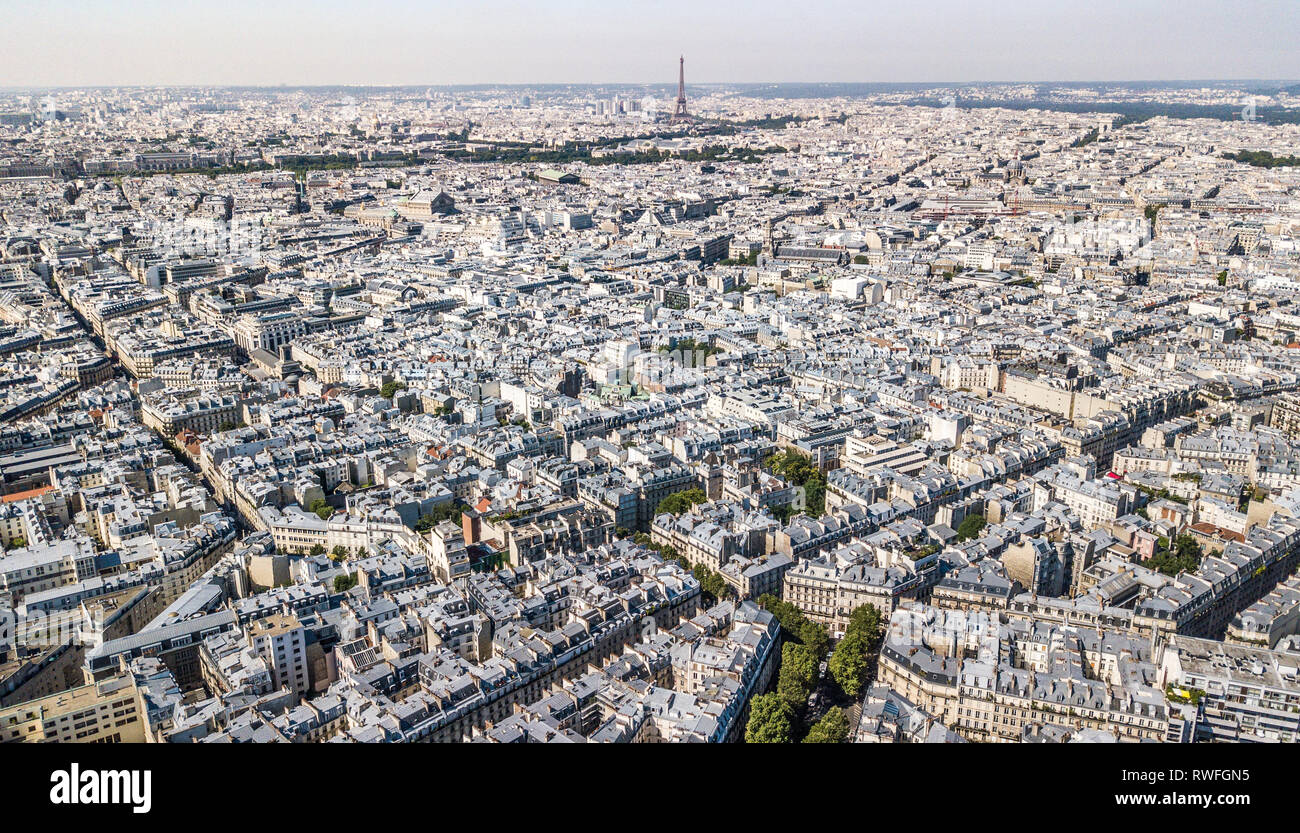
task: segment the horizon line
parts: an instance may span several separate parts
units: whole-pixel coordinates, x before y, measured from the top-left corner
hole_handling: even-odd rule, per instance
[[[1,85],[0,92],[18,92],[28,90],[59,90],[149,88],[168,89],[229,88],[271,90],[293,88],[405,89],[416,87],[443,89],[471,87],[622,86],[655,86],[676,87],[677,81],[476,81],[464,82],[346,83],[342,82],[186,82],[166,83],[144,82],[118,83]],[[913,85],[917,86],[1038,85],[1091,85],[1114,84],[1271,83],[1286,84],[1300,83],[1300,78],[1205,78],[1049,80],[994,80],[986,79],[963,81],[858,80],[844,81],[705,81],[687,82],[687,87],[822,85]]]

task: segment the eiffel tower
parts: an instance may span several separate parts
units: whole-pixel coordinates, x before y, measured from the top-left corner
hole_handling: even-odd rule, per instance
[[[679,81],[678,94],[675,105],[675,109],[670,121],[670,123],[689,123],[694,120],[687,110],[687,104],[684,79],[684,55],[679,58]]]

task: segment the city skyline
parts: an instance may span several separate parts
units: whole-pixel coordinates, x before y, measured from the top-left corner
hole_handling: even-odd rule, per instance
[[[991,12],[944,0],[921,10],[823,0],[795,7],[772,2],[698,5],[675,1],[652,9],[611,10],[586,0],[572,0],[541,10],[499,1],[465,8],[450,4],[385,3],[362,16],[340,3],[260,5],[238,0],[218,8],[180,9],[149,0],[105,7],[84,1],[20,5],[10,13],[9,42],[0,57],[0,87],[327,85],[377,86],[487,84],[672,83],[672,69],[664,56],[685,53],[692,64],[692,83],[833,83],[1110,82],[1138,80],[1269,79],[1300,77],[1300,54],[1290,34],[1300,23],[1300,7],[1277,0],[1256,0],[1227,8],[1206,1],[1187,4],[1174,16],[1158,2],[1096,3],[1082,20],[1076,8],[1007,2]]]
[[[1264,768],[1255,749],[1300,742],[1300,2],[921,5],[670,1],[627,8],[587,1],[167,4],[8,0],[0,37],[0,742],[19,766],[21,808],[174,820],[213,802],[218,822],[312,821],[323,808],[354,803],[393,818],[457,805],[420,744],[458,744],[457,760],[508,759],[506,745],[623,747],[630,758],[691,753],[676,746],[849,744],[885,789],[824,790],[826,805],[926,807],[937,796],[968,814],[1282,805],[1287,768]],[[493,779],[533,810],[584,808],[583,797],[634,797],[643,814],[771,802],[766,769],[735,768],[738,784]],[[936,778],[994,754],[1011,759],[995,777],[1070,754],[1045,789],[1022,778]],[[247,745],[332,746],[296,754],[278,767]],[[347,767],[301,766],[301,754],[347,757]],[[185,746],[188,767],[166,767],[161,746]]]

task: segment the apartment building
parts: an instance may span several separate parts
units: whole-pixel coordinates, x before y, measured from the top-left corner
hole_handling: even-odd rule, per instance
[[[1295,654],[1176,635],[1170,638],[1162,650],[1160,671],[1171,701],[1188,703],[1196,708],[1195,737],[1199,740],[1225,742],[1296,742],[1300,737],[1300,661]]]
[[[301,622],[295,616],[284,614],[274,614],[250,623],[247,627],[249,644],[266,663],[271,672],[273,685],[277,688],[285,687],[298,694],[305,694],[310,691],[309,668],[307,656],[306,633]]]
[[[33,700],[0,709],[0,742],[106,743],[125,743],[144,742],[146,727],[142,714],[139,692],[132,674],[120,672],[111,677]]]

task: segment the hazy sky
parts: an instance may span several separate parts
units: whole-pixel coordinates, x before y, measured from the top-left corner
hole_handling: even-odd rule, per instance
[[[40,85],[191,84],[405,84],[588,82],[672,83],[679,52],[687,57],[688,82],[809,81],[1150,80],[1300,77],[1300,0],[1103,0],[980,2],[965,0],[858,0],[640,0],[553,0],[549,2],[353,0],[306,3],[298,0],[102,0],[0,0],[0,87]]]

